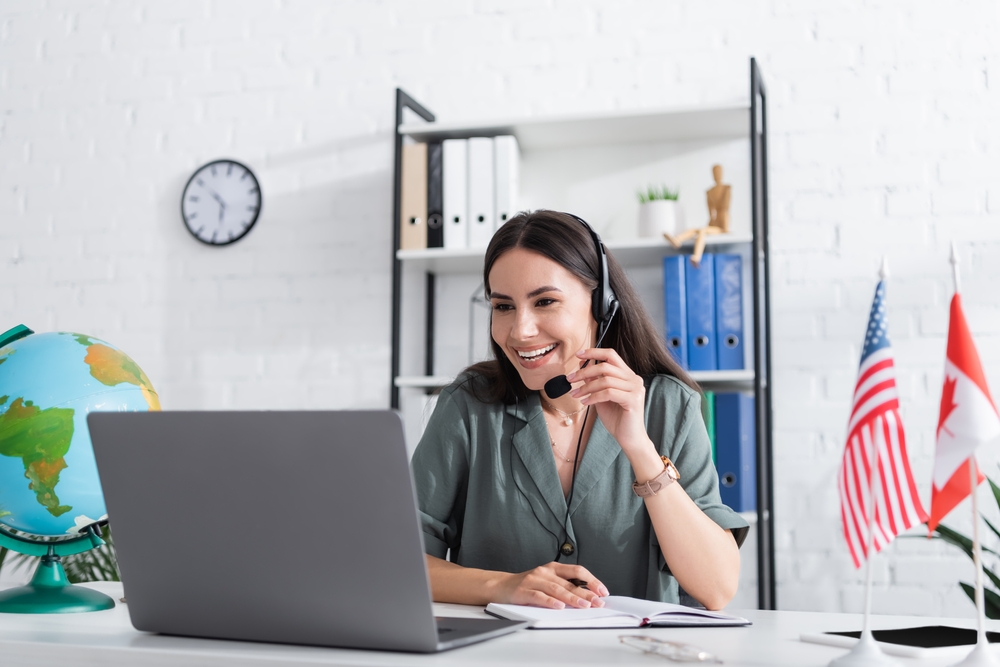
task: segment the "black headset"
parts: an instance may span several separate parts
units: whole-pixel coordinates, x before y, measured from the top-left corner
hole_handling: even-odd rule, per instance
[[[593,241],[597,253],[599,265],[598,270],[598,283],[592,293],[592,313],[599,326],[598,339],[602,338],[614,315],[619,307],[619,302],[611,286],[606,249],[599,235],[585,220],[576,215],[566,213],[583,225]]]

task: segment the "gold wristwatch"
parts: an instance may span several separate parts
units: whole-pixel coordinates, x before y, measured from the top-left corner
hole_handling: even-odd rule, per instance
[[[635,494],[642,498],[658,494],[656,493],[662,489],[679,480],[680,476],[678,470],[670,460],[666,456],[661,456],[664,466],[664,471],[652,479],[641,484],[637,480],[633,483],[632,487]]]

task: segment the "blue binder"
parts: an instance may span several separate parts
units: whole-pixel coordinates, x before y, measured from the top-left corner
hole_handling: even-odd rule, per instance
[[[687,323],[685,281],[685,264],[687,260],[685,256],[668,256],[663,258],[664,282],[664,292],[665,330],[667,346],[669,351],[682,368],[688,369],[687,342]]]
[[[714,255],[704,254],[699,266],[695,266],[689,261],[685,261],[685,269],[687,313],[688,368],[693,371],[718,370],[718,361],[716,343],[714,271]]]
[[[753,396],[740,393],[715,393],[715,421],[716,465],[720,481],[720,493],[722,502],[737,512],[755,511],[756,507],[756,461],[755,404]]]
[[[719,370],[735,370],[744,368],[744,346],[742,300],[742,259],[740,255],[726,254],[714,255],[715,267],[716,330],[716,344]]]

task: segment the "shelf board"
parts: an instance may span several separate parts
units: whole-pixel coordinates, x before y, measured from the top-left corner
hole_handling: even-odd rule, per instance
[[[753,384],[754,370],[733,370],[731,371],[696,371],[690,372],[692,379],[701,384]],[[397,376],[394,381],[395,386],[402,388],[439,389],[445,387],[455,379],[450,376]]]
[[[456,122],[408,123],[398,126],[399,133],[419,141],[514,134],[517,138],[521,151],[612,144],[681,141],[746,139],[750,132],[749,103],[735,103],[728,105],[685,107],[639,112],[621,112],[529,118],[499,118],[484,122],[468,123]]]
[[[688,371],[691,378],[700,384],[730,384],[753,385],[755,374],[751,368],[746,370],[701,371]]]
[[[431,248],[415,250],[397,250],[396,258],[407,263],[407,267],[439,274],[458,273],[474,273],[482,271],[485,248]],[[655,238],[637,238],[606,242],[607,246],[622,267],[647,266],[660,262],[665,255],[690,254],[691,248],[690,244],[678,250],[664,240]],[[706,237],[706,245],[723,247],[749,244],[753,239],[747,235],[721,235]]]
[[[452,382],[455,378],[448,376],[397,376],[394,380],[394,386],[402,388],[412,388],[435,389],[443,388]]]

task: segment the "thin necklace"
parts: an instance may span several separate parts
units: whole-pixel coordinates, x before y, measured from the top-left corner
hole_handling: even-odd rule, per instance
[[[566,453],[560,453],[557,448],[555,441],[550,437],[550,442],[553,450],[557,457],[562,459],[565,462],[572,463],[574,459],[566,458]]]
[[[569,413],[561,410],[554,406],[553,404],[543,397],[542,401],[562,416],[562,420],[565,426],[573,426],[573,417],[574,417],[585,410],[587,406],[584,406],[580,409],[574,412]]]

